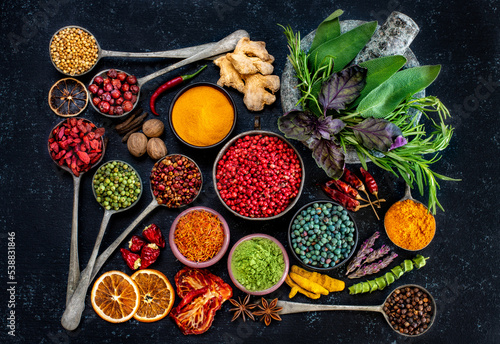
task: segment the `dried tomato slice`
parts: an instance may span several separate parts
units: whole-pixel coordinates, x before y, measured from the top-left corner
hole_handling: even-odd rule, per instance
[[[50,88],[48,101],[51,108],[56,114],[62,117],[69,117],[76,116],[82,112],[86,107],[88,103],[88,94],[85,85],[79,80],[72,78],[66,78],[58,81]]]
[[[185,267],[175,275],[175,283],[177,287],[177,293],[182,298],[190,292],[207,286],[214,291],[220,294],[223,299],[222,303],[232,297],[232,288],[219,277],[211,273],[205,269],[200,269]]]
[[[232,288],[220,278],[203,269],[198,269],[185,267],[176,274],[175,279],[178,295],[183,298],[179,304],[170,314],[181,330],[185,335],[190,334],[200,334],[206,332],[212,324],[216,311],[221,308],[222,304],[232,296]]]

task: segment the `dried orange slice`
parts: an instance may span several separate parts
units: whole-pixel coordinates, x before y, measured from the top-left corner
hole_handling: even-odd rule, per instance
[[[73,78],[66,78],[58,81],[52,86],[49,92],[49,97],[48,99],[50,108],[58,115],[62,117],[71,117],[76,116],[82,112],[86,107],[88,103],[88,93],[84,84],[78,80]]]
[[[138,287],[131,277],[120,271],[109,271],[99,277],[94,284],[91,295],[92,306],[98,315],[105,320],[114,323],[119,323],[124,322],[132,318],[140,306],[139,291]]]
[[[142,322],[152,322],[157,321],[165,317],[169,313],[173,306],[175,299],[175,293],[171,284],[165,275],[159,271],[151,269],[143,269],[135,272],[131,277],[139,287],[140,293],[140,305],[138,310],[134,315],[135,319]]]

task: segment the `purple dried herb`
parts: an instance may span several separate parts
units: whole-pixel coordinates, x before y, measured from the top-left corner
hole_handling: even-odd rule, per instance
[[[375,233],[362,244],[356,255],[347,267],[347,270],[346,275],[352,272],[357,268],[361,266],[364,260],[373,250],[371,247],[374,245],[376,239],[380,236],[380,232],[376,231]]]
[[[386,152],[392,149],[399,147],[406,144],[405,140],[402,136],[402,131],[398,126],[385,119],[373,118],[367,118],[367,119],[352,127],[350,127],[358,141],[367,149],[376,149],[382,152]]]
[[[346,68],[339,72],[335,73],[329,78],[327,82],[323,83],[321,90],[319,94],[318,101],[323,108],[323,113],[326,117],[327,110],[333,110],[337,111],[346,109],[346,105],[354,101],[359,95],[366,83],[366,79],[367,69],[356,65]]]
[[[375,261],[376,260],[381,258],[386,255],[390,251],[390,247],[386,246],[387,245],[382,245],[379,249],[375,250],[369,254],[366,258],[364,262],[364,264],[367,264]]]
[[[399,255],[394,252],[393,253],[382,260],[376,263],[373,263],[369,265],[366,265],[360,268],[354,273],[349,275],[348,278],[351,279],[359,278],[368,275],[376,273],[388,266],[388,265]]]

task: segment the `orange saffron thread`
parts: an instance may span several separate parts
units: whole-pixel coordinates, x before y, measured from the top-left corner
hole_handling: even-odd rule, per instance
[[[190,212],[185,215],[178,221],[174,234],[174,242],[182,255],[191,261],[198,262],[204,262],[214,257],[220,250],[223,244],[224,238],[223,226],[221,221],[216,215],[204,210],[196,210]]]

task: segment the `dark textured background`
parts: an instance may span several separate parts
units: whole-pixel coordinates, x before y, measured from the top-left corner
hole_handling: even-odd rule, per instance
[[[212,342],[244,343],[259,342],[355,342],[360,343],[405,342],[500,343],[499,253],[498,210],[499,135],[498,128],[500,47],[498,1],[344,1],[334,2],[321,0],[274,2],[258,0],[84,2],[39,0],[1,3],[1,77],[0,90],[1,114],[0,235],[0,343],[164,343],[182,341],[193,343]],[[95,35],[104,49],[128,51],[163,50],[215,41],[240,28],[248,31],[252,39],[266,41],[269,52],[276,57],[275,70],[281,76],[287,53],[286,42],[277,23],[288,24],[305,35],[337,8],[344,9],[343,19],[378,20],[381,24],[392,10],[398,10],[412,17],[422,29],[411,47],[422,64],[443,64],[441,75],[427,91],[442,100],[452,111],[456,135],[434,170],[463,181],[441,183],[439,198],[446,212],[437,212],[437,234],[432,244],[420,253],[430,258],[424,269],[410,273],[385,290],[365,295],[350,296],[346,291],[320,298],[316,303],[374,305],[382,303],[392,288],[405,283],[417,283],[429,289],[437,301],[438,315],[432,330],[418,340],[406,339],[394,333],[380,314],[355,312],[317,313],[284,316],[282,322],[266,327],[261,323],[231,322],[230,305],[225,304],[208,332],[200,336],[184,336],[169,318],[148,325],[133,320],[119,325],[109,324],[98,317],[91,308],[89,297],[80,328],[68,333],[59,324],[64,309],[69,252],[73,192],[71,175],[57,168],[47,153],[46,142],[51,128],[61,120],[48,108],[47,97],[50,86],[61,77],[49,61],[48,46],[51,35],[62,26],[74,24],[87,28]],[[221,212],[231,226],[231,244],[246,234],[262,232],[276,236],[288,247],[285,235],[292,212],[275,221],[263,222],[243,221],[229,214],[214,196],[210,172],[218,148],[201,152],[183,147],[167,129],[164,139],[170,152],[188,154],[202,167],[206,183],[196,205],[208,205]],[[89,258],[103,213],[91,192],[91,172],[83,176],[80,199],[79,240],[80,261],[83,268]],[[7,231],[15,231],[16,255],[16,338],[7,336]],[[122,159],[134,165],[146,182],[153,163],[149,158],[134,159],[111,128],[105,160]],[[316,183],[325,179],[324,173],[316,167],[308,151],[294,141],[307,165],[305,190],[296,207],[325,196],[316,188]],[[116,67],[143,76],[170,64],[170,60],[142,61],[106,58],[94,70]],[[105,248],[151,202],[151,195],[146,191],[136,208],[112,218],[103,242]],[[374,167],[373,172],[380,185],[380,195],[389,200],[383,211],[403,195],[404,182]],[[383,227],[368,208],[355,214],[362,240]],[[179,211],[157,208],[134,232],[151,223],[156,223],[166,232]],[[240,114],[234,134],[252,129],[253,115],[245,111],[240,94],[230,90]],[[154,267],[164,272],[171,281],[181,265],[167,248]],[[277,131],[276,119],[281,113],[280,99],[261,113],[263,129]],[[155,87],[177,74],[195,70],[194,64],[155,80],[144,86],[141,104],[147,109],[147,101]],[[82,116],[109,129],[113,122],[100,116],[89,106]],[[130,272],[116,252],[103,268],[102,272],[114,269]],[[217,82],[218,69],[211,64],[195,81]],[[170,101],[176,92],[172,91],[157,102],[164,121]],[[224,259],[209,270],[229,281]],[[286,299],[290,288],[283,286],[271,296]],[[398,263],[412,255],[398,250]],[[379,243],[390,243],[384,233]],[[80,78],[87,84],[91,75]],[[330,275],[338,278],[343,269]],[[298,295],[295,300],[309,302]],[[235,288],[235,296],[243,295]]]

